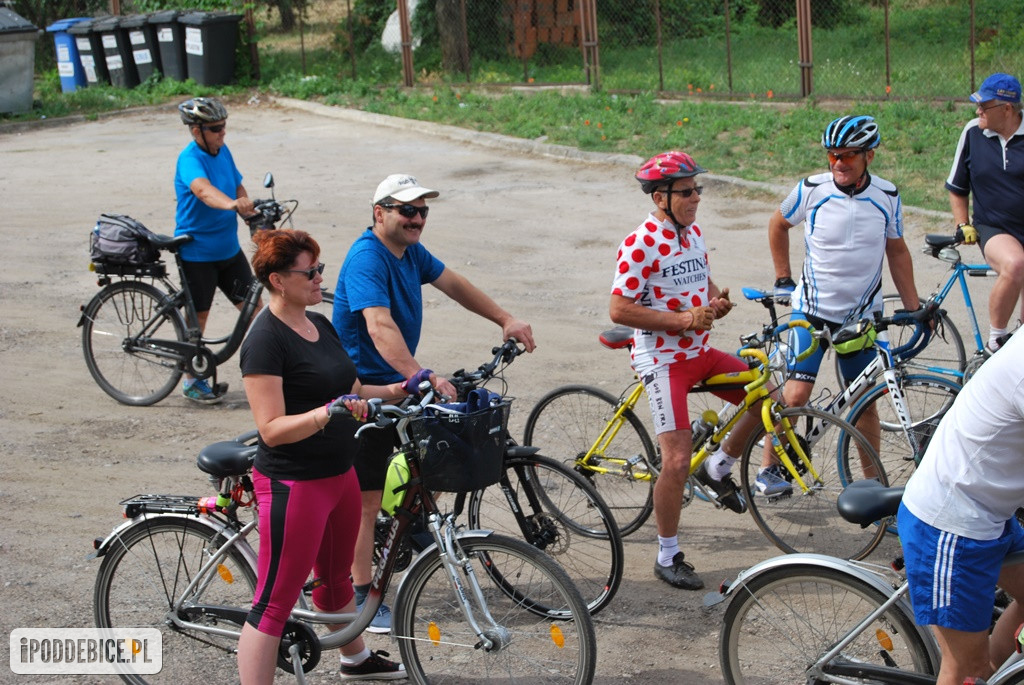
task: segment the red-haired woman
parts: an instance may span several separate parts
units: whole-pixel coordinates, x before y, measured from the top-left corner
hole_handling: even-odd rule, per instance
[[[366,398],[403,396],[405,392],[401,382],[385,386],[363,386],[329,319],[306,308],[321,301],[322,266],[318,243],[304,231],[276,230],[256,233],[257,249],[251,261],[255,274],[269,292],[269,306],[256,318],[241,348],[241,367],[245,390],[260,435],[253,476],[259,507],[260,538],[257,585],[253,605],[242,631],[237,659],[242,683],[272,683],[281,632],[311,569],[323,583],[312,592],[315,605],[325,611],[354,611],[354,594],[349,575],[360,517],[361,499],[357,477],[351,466],[359,423],[351,416],[330,414],[329,405],[338,400],[356,417],[366,417]],[[404,666],[386,659],[386,652],[370,652],[361,638],[341,648],[341,680],[388,680],[405,678]]]

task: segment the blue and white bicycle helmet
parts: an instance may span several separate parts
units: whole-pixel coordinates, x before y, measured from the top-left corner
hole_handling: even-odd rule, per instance
[[[873,117],[864,115],[849,115],[835,119],[829,123],[822,134],[821,143],[825,149],[848,148],[860,148],[866,150],[876,148],[880,141],[878,126]]]

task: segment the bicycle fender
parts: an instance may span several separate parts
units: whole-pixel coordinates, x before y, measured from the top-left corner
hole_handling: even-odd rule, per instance
[[[396,591],[395,598],[402,597],[402,592],[406,582],[411,577],[415,577],[414,571],[419,565],[423,565],[429,562],[437,548],[436,542],[423,549],[413,560],[405,571]],[[491,536],[494,532],[490,530],[466,530],[458,532],[457,537],[459,540],[470,539],[484,539]]]
[[[858,563],[824,555],[807,553],[798,553],[774,557],[759,563],[741,572],[728,586],[723,593],[725,597],[731,596],[737,590],[756,577],[768,571],[781,567],[818,567],[838,571],[856,578],[874,587],[887,596],[893,594],[893,586],[881,573]],[[913,614],[907,601],[900,599],[901,608],[912,619]]]
[[[91,310],[96,302],[104,291],[102,287],[87,304],[80,306],[80,317],[75,327],[82,327],[86,320],[86,312]]]
[[[210,528],[213,532],[227,536],[232,534],[225,524],[208,517],[173,513],[163,513],[159,514],[142,514],[115,527],[109,535],[96,545],[96,552],[87,555],[87,559],[99,558],[105,555],[114,541],[118,540],[134,527],[138,526],[147,525],[161,519],[173,518],[190,520]],[[257,564],[257,556],[254,549],[245,541],[235,546],[255,570]]]

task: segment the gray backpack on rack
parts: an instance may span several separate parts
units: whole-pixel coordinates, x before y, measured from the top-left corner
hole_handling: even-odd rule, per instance
[[[90,252],[92,261],[110,264],[141,265],[159,261],[159,250],[150,242],[150,236],[156,236],[141,223],[126,215],[114,214],[101,214],[90,234]]]

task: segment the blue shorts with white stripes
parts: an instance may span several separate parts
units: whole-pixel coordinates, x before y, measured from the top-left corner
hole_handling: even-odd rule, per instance
[[[918,625],[933,625],[968,632],[988,631],[991,625],[995,591],[1003,560],[1010,553],[1024,549],[1024,530],[1015,518],[1008,520],[1001,536],[994,540],[977,540],[942,531],[923,522],[901,505],[898,515],[899,530],[915,619]]]

